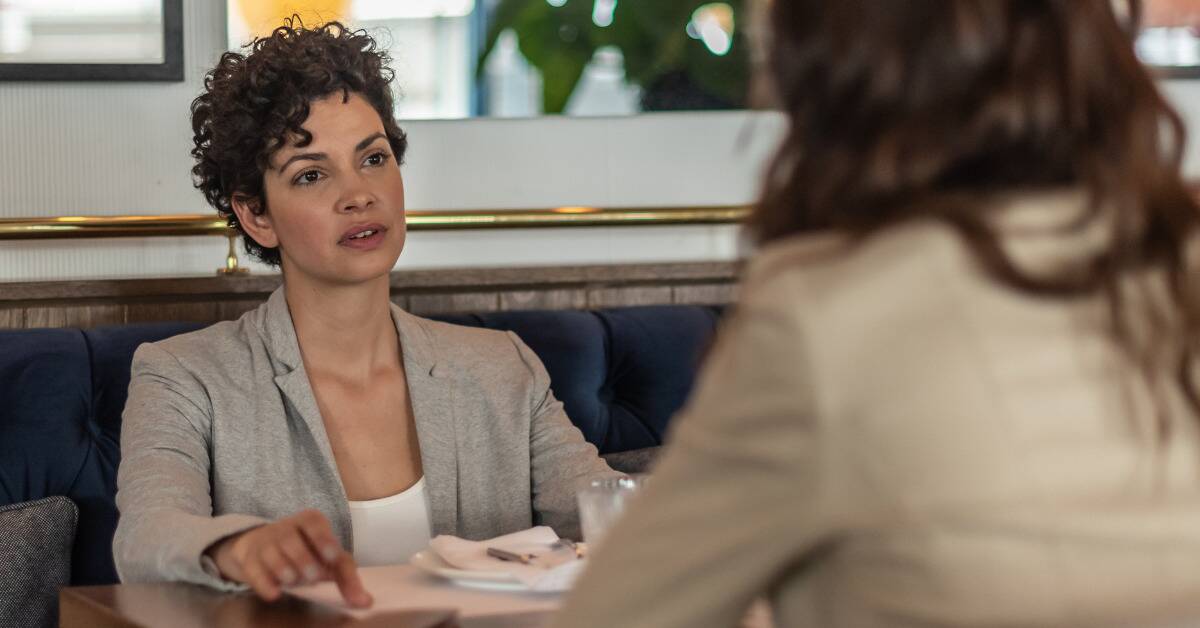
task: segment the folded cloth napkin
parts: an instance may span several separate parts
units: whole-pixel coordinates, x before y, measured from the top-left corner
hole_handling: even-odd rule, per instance
[[[510,574],[533,591],[544,592],[560,592],[568,590],[586,561],[576,557],[573,550],[558,543],[559,537],[549,526],[540,526],[484,541],[472,541],[449,535],[439,535],[431,540],[430,548],[448,564],[458,569]],[[503,560],[489,556],[486,551],[490,547],[520,554],[531,554],[534,558],[530,564]]]

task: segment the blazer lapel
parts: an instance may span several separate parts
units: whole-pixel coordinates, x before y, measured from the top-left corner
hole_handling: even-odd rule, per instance
[[[399,335],[426,483],[429,493],[433,534],[456,534],[458,519],[458,478],[457,439],[453,401],[454,379],[439,367],[436,346],[421,320],[392,305],[392,315]]]
[[[289,372],[276,376],[275,382],[285,399],[300,417],[310,432],[318,448],[322,459],[326,464],[326,468],[337,480],[337,484],[341,487],[340,475],[336,471],[336,464],[320,412],[305,370],[302,365]]]
[[[299,417],[310,433],[323,462],[322,471],[340,489],[345,502],[345,491],[338,473],[330,442],[304,366],[283,288],[281,286],[268,299],[262,331],[269,344],[269,353],[273,360],[276,373],[274,381],[287,403]],[[349,510],[345,506],[345,516],[348,526]]]

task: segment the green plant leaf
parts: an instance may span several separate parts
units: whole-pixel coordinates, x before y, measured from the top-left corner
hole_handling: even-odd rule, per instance
[[[477,76],[482,76],[485,59],[493,50],[500,33],[511,28],[516,33],[522,55],[541,72],[543,81],[543,112],[561,113],[598,47],[615,46],[623,54],[626,81],[645,87],[668,72],[685,71],[697,86],[734,104],[744,103],[749,71],[747,44],[741,30],[745,23],[736,24],[733,46],[726,56],[713,55],[702,43],[689,37],[685,30],[695,10],[710,0],[618,0],[612,24],[600,28],[591,22],[594,0],[566,0],[564,6],[554,7],[544,0],[500,0],[492,14],[485,41],[476,66]],[[744,0],[724,0],[734,7],[736,19],[745,19]]]
[[[648,35],[659,38],[672,35],[678,30],[685,29],[687,24],[696,8],[711,0],[678,0],[638,1],[634,0],[626,2],[628,13],[638,24],[639,28]],[[619,3],[618,10],[622,7]]]
[[[748,92],[750,75],[749,60],[749,45],[745,36],[735,30],[731,48],[726,55],[720,56],[713,54],[702,42],[694,40],[688,42],[686,53],[686,63],[687,73],[697,85],[706,91],[728,101],[733,107],[745,107]]]
[[[546,59],[538,66],[541,71],[543,92],[542,96],[544,113],[556,114],[563,112],[589,60],[576,57],[563,55]]]
[[[521,12],[513,26],[518,36],[519,47],[524,57],[541,72],[543,87],[543,113],[561,113],[596,49],[590,31],[592,27],[590,0],[570,0],[562,7],[553,7],[543,0],[526,0],[533,5],[528,10]]]
[[[628,28],[629,33],[644,45],[645,49],[640,51],[638,62],[631,66],[627,64],[626,71],[629,80],[644,86],[666,73],[685,68],[687,47],[691,40],[685,31],[694,11],[709,0],[661,0],[656,2],[637,1],[624,3],[627,8],[625,15],[631,24]],[[618,13],[622,5],[618,4]]]
[[[612,25],[602,29],[596,29],[597,46],[614,46],[621,51],[624,61],[624,69],[627,81],[636,84],[642,84],[642,77],[646,75],[649,69],[653,65],[658,45],[657,38],[652,30],[648,30],[636,14],[642,0],[627,0],[618,2]]]

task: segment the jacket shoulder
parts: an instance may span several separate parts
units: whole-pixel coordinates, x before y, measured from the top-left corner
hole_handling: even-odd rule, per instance
[[[257,332],[244,316],[237,321],[222,321],[199,330],[182,334],[151,343],[145,343],[138,348],[134,356],[134,370],[148,369],[153,370],[179,368],[191,373],[199,379],[215,373],[227,373],[238,370],[239,366],[252,364],[252,338],[257,336]]]
[[[451,363],[476,363],[481,360],[492,362],[515,361],[520,359],[516,345],[520,340],[511,332],[450,323],[419,317],[415,317],[432,340],[441,356]]]
[[[746,269],[743,292],[750,297],[770,294],[774,299],[787,294],[803,302],[805,310],[817,314],[823,305],[857,307],[866,306],[873,302],[908,296],[914,293],[932,293],[959,274],[976,274],[962,242],[951,226],[931,220],[896,226],[861,240],[853,240],[841,234],[804,235],[785,239],[764,247]]]

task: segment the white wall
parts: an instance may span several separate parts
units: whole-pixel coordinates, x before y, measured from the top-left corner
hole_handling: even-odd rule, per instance
[[[769,114],[727,113],[659,114],[607,119],[552,118],[512,120],[415,121],[404,125],[412,142],[404,175],[411,209],[523,208],[568,205],[626,206],[740,204],[753,200],[762,164],[781,128],[780,119]],[[190,213],[210,211],[190,182],[188,105],[201,88],[203,72],[213,64],[224,47],[224,1],[185,0],[185,83],[0,83],[0,217],[77,215]],[[736,226],[692,226],[413,233],[399,264],[401,268],[506,265],[550,265],[732,259],[739,255]],[[111,277],[209,274],[223,262],[225,243],[218,237],[0,242],[0,281]],[[1166,84],[1167,91],[1200,135],[1200,81]],[[1200,176],[1200,139],[1194,139],[1187,171]]]
[[[512,209],[568,205],[625,206],[743,204],[753,201],[760,167],[779,126],[778,118],[742,113],[716,113],[601,119],[465,120],[406,124],[411,143],[404,171],[409,209]],[[118,139],[109,131],[94,139],[68,140],[60,133],[58,143],[42,145],[37,132],[26,130],[20,151],[39,161],[14,172],[0,166],[0,216],[211,212],[189,182],[190,157],[138,160],[131,150],[112,160],[103,154]],[[514,266],[736,259],[739,255],[736,225],[413,232],[397,267]],[[212,273],[224,260],[226,244],[220,237],[0,242],[0,281],[141,276],[175,276]],[[164,124],[158,137],[171,133],[185,135],[186,125]],[[0,146],[0,161],[15,152]],[[62,145],[81,147],[60,155]]]

